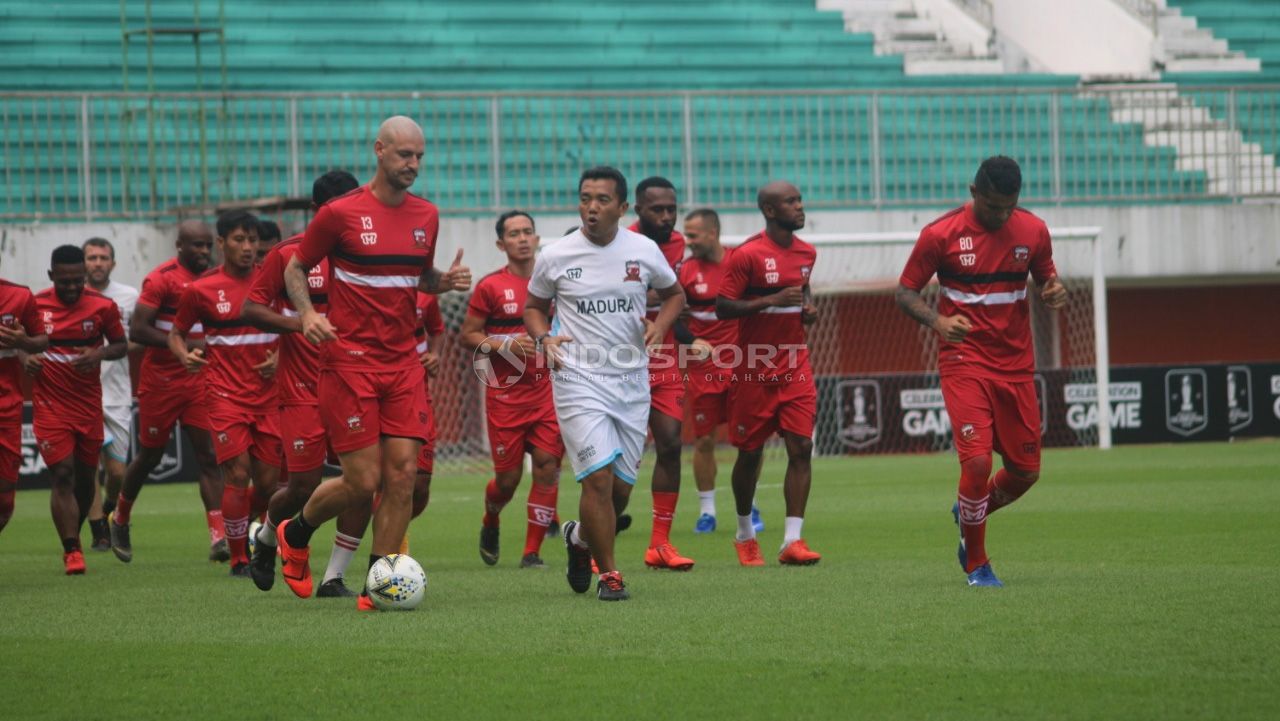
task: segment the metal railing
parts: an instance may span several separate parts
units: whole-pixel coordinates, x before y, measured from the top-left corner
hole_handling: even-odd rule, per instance
[[[535,211],[572,211],[577,175],[587,165],[613,164],[632,176],[662,174],[680,185],[682,202],[730,209],[754,207],[755,188],[770,178],[787,177],[802,187],[809,207],[866,208],[938,206],[960,198],[980,159],[999,152],[1019,159],[1024,171],[1023,202],[1041,204],[1211,200],[1280,195],[1274,156],[1280,148],[1280,86],[1181,88],[1154,86],[1147,88],[1008,88],[985,90],[443,94],[0,94],[0,219],[169,218],[255,198],[306,195],[312,177],[339,166],[367,179],[372,170],[372,137],[381,119],[402,113],[418,119],[427,133],[426,159],[416,191],[436,201],[446,213],[479,214],[516,206]]]

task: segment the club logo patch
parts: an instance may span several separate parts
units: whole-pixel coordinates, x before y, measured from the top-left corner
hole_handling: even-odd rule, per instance
[[[352,432],[360,432],[364,431],[361,417],[357,415],[349,416],[346,421],[348,426],[348,430]]]
[[[94,320],[90,319],[82,320],[82,330],[85,336],[92,336],[95,330],[96,325]]]
[[[1029,247],[1020,245],[1013,248],[1013,259],[1015,263],[1024,264],[1029,261]]]
[[[304,439],[299,438],[293,440],[292,445],[293,448],[296,453],[301,453],[305,451],[305,443]]]
[[[415,228],[412,232],[413,241],[415,248],[425,248],[427,244],[427,235],[424,229],[420,228]]]
[[[638,260],[628,260],[625,264],[626,275],[623,280],[624,282],[628,281],[641,282],[640,271],[640,264]]]

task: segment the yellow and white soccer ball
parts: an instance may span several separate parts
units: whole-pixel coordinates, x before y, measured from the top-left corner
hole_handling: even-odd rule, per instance
[[[401,554],[390,554],[380,559],[371,566],[367,578],[368,594],[374,605],[381,610],[410,610],[418,606],[423,599],[427,582],[425,571],[417,561],[407,555]]]
[[[247,549],[251,558],[256,551],[258,533],[263,524],[256,519],[250,523],[248,530]]]

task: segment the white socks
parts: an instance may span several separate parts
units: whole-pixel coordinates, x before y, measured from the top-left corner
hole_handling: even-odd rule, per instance
[[[569,539],[571,543],[580,548],[588,548],[588,546],[585,542],[581,540],[579,531],[581,527],[581,523],[575,524]]]
[[[336,531],[332,552],[322,582],[327,582],[335,578],[343,577],[361,541],[359,537],[353,537]]]
[[[265,521],[261,525],[258,530],[256,541],[272,547],[277,546],[277,529],[276,525],[272,523],[268,514]]]
[[[716,516],[715,503],[715,489],[708,491],[698,491],[698,495],[700,504],[700,513],[714,517]]]
[[[737,515],[738,529],[736,536],[736,540],[742,542],[756,538],[756,536],[750,513],[745,516]]]
[[[787,516],[785,520],[784,538],[782,547],[784,548],[792,542],[800,539],[804,519],[800,517],[793,517]]]

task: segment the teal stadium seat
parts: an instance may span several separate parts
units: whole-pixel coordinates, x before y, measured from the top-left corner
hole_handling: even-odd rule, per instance
[[[614,163],[632,175],[663,173],[680,183],[691,177],[699,201],[723,207],[752,205],[751,188],[769,177],[790,176],[804,187],[810,204],[932,206],[954,201],[982,157],[999,151],[1019,158],[1027,169],[1028,200],[1095,201],[1117,194],[1154,198],[1203,192],[1203,174],[1176,171],[1171,151],[1144,146],[1138,126],[1112,124],[1106,101],[1063,95],[1058,142],[1066,155],[1054,182],[1049,92],[1075,87],[1078,77],[1053,75],[905,76],[901,57],[876,55],[871,35],[845,33],[840,13],[816,10],[812,0],[651,0],[643,4],[554,0],[439,0],[432,2],[279,0],[268,6],[248,0],[225,0],[227,88],[271,95],[197,99],[174,94],[221,87],[217,45],[206,40],[198,78],[189,37],[159,38],[153,56],[154,99],[91,94],[88,148],[81,143],[81,96],[29,97],[13,93],[112,93],[123,89],[119,5],[98,0],[35,3],[0,0],[0,159],[9,179],[0,190],[0,217],[76,216],[89,200],[99,213],[163,215],[175,208],[211,201],[280,195],[292,179],[290,110],[295,107],[301,183],[333,166],[369,172],[369,137],[378,118],[407,113],[427,127],[428,145],[420,189],[450,211],[481,213],[500,203],[544,210],[572,206],[565,192],[585,164]],[[155,26],[191,26],[190,3],[155,3]],[[145,46],[136,38],[129,52],[130,89],[146,89]],[[491,110],[496,102],[502,198],[494,197]],[[674,90],[701,91],[689,99],[693,167],[684,168],[685,101]],[[883,90],[882,94],[767,95],[794,90]],[[337,94],[414,91],[456,94],[416,98]],[[650,95],[571,97],[578,91],[654,93]],[[200,4],[211,22],[217,3]]]

